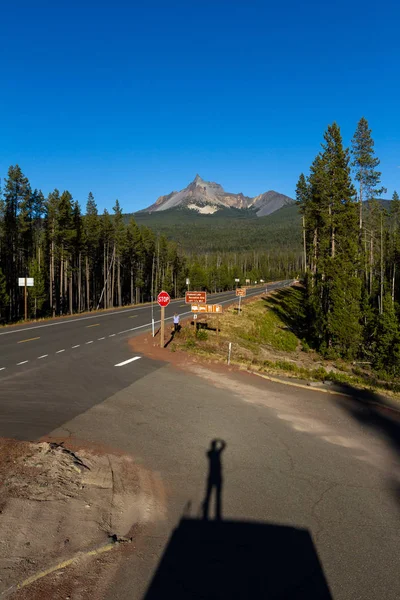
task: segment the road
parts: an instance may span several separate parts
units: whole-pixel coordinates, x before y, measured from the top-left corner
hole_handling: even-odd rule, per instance
[[[94,314],[79,315],[51,320],[36,324],[22,325],[0,329],[0,379],[12,372],[31,367],[33,362],[40,361],[48,361],[57,356],[62,359],[64,354],[75,351],[80,348],[103,342],[117,336],[124,339],[151,327],[152,317],[152,311],[151,304],[129,308],[101,312]],[[175,312],[183,317],[190,315],[190,307],[184,303],[183,298],[171,302],[166,309],[166,317],[170,322]],[[233,291],[214,294],[208,294],[208,302],[226,305],[237,300]],[[277,283],[268,284],[268,289],[272,290],[290,284],[289,280]],[[159,326],[160,310],[156,302],[154,308],[155,326]],[[248,297],[259,294],[260,288],[248,289]],[[93,347],[87,350],[96,353],[97,349]]]
[[[3,361],[13,354],[0,376],[0,435],[22,439],[36,439],[45,436],[83,440],[127,453],[163,483],[164,518],[151,520],[136,534],[134,550],[125,553],[109,587],[89,596],[109,600],[198,597],[229,598],[334,598],[338,600],[397,600],[400,596],[398,572],[400,480],[400,417],[380,408],[365,405],[355,397],[333,395],[269,382],[251,375],[195,365],[188,371],[141,356],[138,360],[126,363],[133,356],[127,340],[150,323],[148,307],[139,307],[130,311],[72,319],[66,324],[12,333],[1,338]],[[215,437],[226,441],[220,464],[221,523],[200,521],[209,471],[210,443]],[[254,592],[256,583],[267,578],[269,595],[261,596]],[[187,312],[180,301],[169,309]],[[18,344],[24,337],[41,339]],[[210,503],[210,518],[214,517],[214,502]],[[3,350],[3,340],[9,346],[6,354]],[[49,356],[40,360],[39,352]],[[17,366],[24,358],[30,362]],[[223,301],[233,301],[230,294]]]

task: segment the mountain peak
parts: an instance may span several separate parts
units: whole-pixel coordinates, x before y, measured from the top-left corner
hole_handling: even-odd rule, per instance
[[[270,191],[252,198],[243,195],[242,193],[238,194],[226,192],[220,184],[213,182],[203,180],[198,173],[193,180],[186,188],[178,192],[172,192],[166,196],[162,196],[152,205],[147,209],[149,212],[166,210],[180,207],[196,211],[202,214],[212,214],[223,209],[247,209],[252,208],[257,216],[263,216],[274,212],[286,204],[294,202],[289,198],[276,192]]]

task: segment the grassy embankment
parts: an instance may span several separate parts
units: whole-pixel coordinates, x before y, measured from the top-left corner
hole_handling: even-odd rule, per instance
[[[229,341],[232,343],[231,364],[259,372],[314,381],[328,381],[381,391],[400,392],[400,382],[381,381],[372,372],[360,365],[347,363],[341,360],[325,360],[316,352],[310,348],[305,340],[304,290],[300,287],[293,287],[263,297],[246,301],[242,305],[243,311],[238,315],[237,305],[226,308],[219,318],[220,327],[219,340],[217,338],[215,316],[200,316],[197,333],[192,325],[186,323],[168,346],[171,351],[184,351],[217,362],[227,362]]]

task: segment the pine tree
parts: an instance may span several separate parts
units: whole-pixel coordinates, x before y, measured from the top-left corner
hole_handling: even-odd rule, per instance
[[[376,370],[388,374],[393,377],[400,377],[400,334],[399,325],[392,299],[390,294],[386,294],[383,300],[383,311],[377,318],[377,322],[375,334],[375,341],[373,357],[373,365]]]
[[[299,207],[300,212],[302,215],[303,239],[303,265],[304,271],[307,271],[307,246],[310,246],[310,243],[307,244],[307,237],[306,220],[310,216],[308,215],[309,201],[309,190],[307,182],[305,177],[303,173],[301,173],[296,187],[296,200]]]
[[[20,167],[17,165],[9,167],[8,176],[5,184],[4,195],[4,262],[7,292],[10,298],[10,319],[15,319],[21,314],[20,297],[18,285],[18,277],[28,276],[27,269],[28,254],[30,250],[25,237],[28,226],[28,208],[31,196],[31,190],[28,179],[24,176]]]
[[[97,206],[92,192],[89,192],[86,208],[86,213],[84,219],[84,230],[83,234],[85,247],[85,269],[86,309],[89,310],[92,304],[92,298],[90,282],[90,274],[94,274],[96,270],[99,253],[100,224]],[[95,277],[92,277],[92,291],[95,295]]]
[[[312,165],[309,180],[309,190],[306,201],[309,218],[306,227],[308,231],[308,238],[312,240],[312,284],[308,289],[309,303],[308,307],[315,343],[323,352],[334,352],[344,356],[353,356],[357,353],[361,340],[360,308],[361,296],[361,281],[356,277],[358,251],[357,244],[357,216],[353,200],[354,189],[351,181],[348,150],[344,149],[339,126],[335,123],[326,130],[321,153],[317,156]]]
[[[113,298],[113,302],[116,295],[117,306],[122,306],[121,265],[121,259],[124,249],[126,239],[125,236],[125,230],[122,211],[118,199],[117,199],[114,207],[113,208],[114,214],[113,225],[114,233],[113,231],[114,245],[114,259],[115,257],[112,280]],[[114,294],[115,278],[116,274],[116,294]]]
[[[361,231],[363,224],[363,206],[362,202],[365,200],[370,200],[379,196],[383,193],[384,188],[377,188],[380,182],[381,172],[376,170],[380,163],[379,158],[375,156],[374,148],[374,144],[367,120],[363,116],[359,122],[352,141],[352,154],[353,158],[352,165],[355,174],[355,178],[359,185],[358,197],[359,205],[359,228]]]
[[[58,256],[59,253],[57,245],[59,232],[59,222],[58,217],[60,198],[59,191],[56,189],[50,193],[45,203],[45,232],[48,257],[49,283],[49,307],[51,315],[55,316],[58,311],[59,285],[57,268]]]

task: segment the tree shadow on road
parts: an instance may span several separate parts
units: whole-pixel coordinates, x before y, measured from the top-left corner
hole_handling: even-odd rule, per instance
[[[222,489],[223,479],[221,454],[227,445],[221,440],[212,440],[207,456],[209,465],[202,519],[183,517],[172,534],[145,596],[145,600],[167,599],[182,600],[212,599],[219,600],[267,599],[296,600],[330,600],[332,597],[309,530],[263,522],[231,520],[222,520]],[[216,509],[215,520],[209,520],[210,497],[214,489],[216,496]]]
[[[375,433],[389,445],[393,452],[395,460],[400,460],[400,406],[386,399],[382,396],[369,390],[360,390],[348,385],[334,386],[337,391],[343,392],[347,396],[339,397],[336,403],[348,414],[364,427]],[[390,487],[394,490],[397,500],[400,505],[400,482],[394,476]]]

